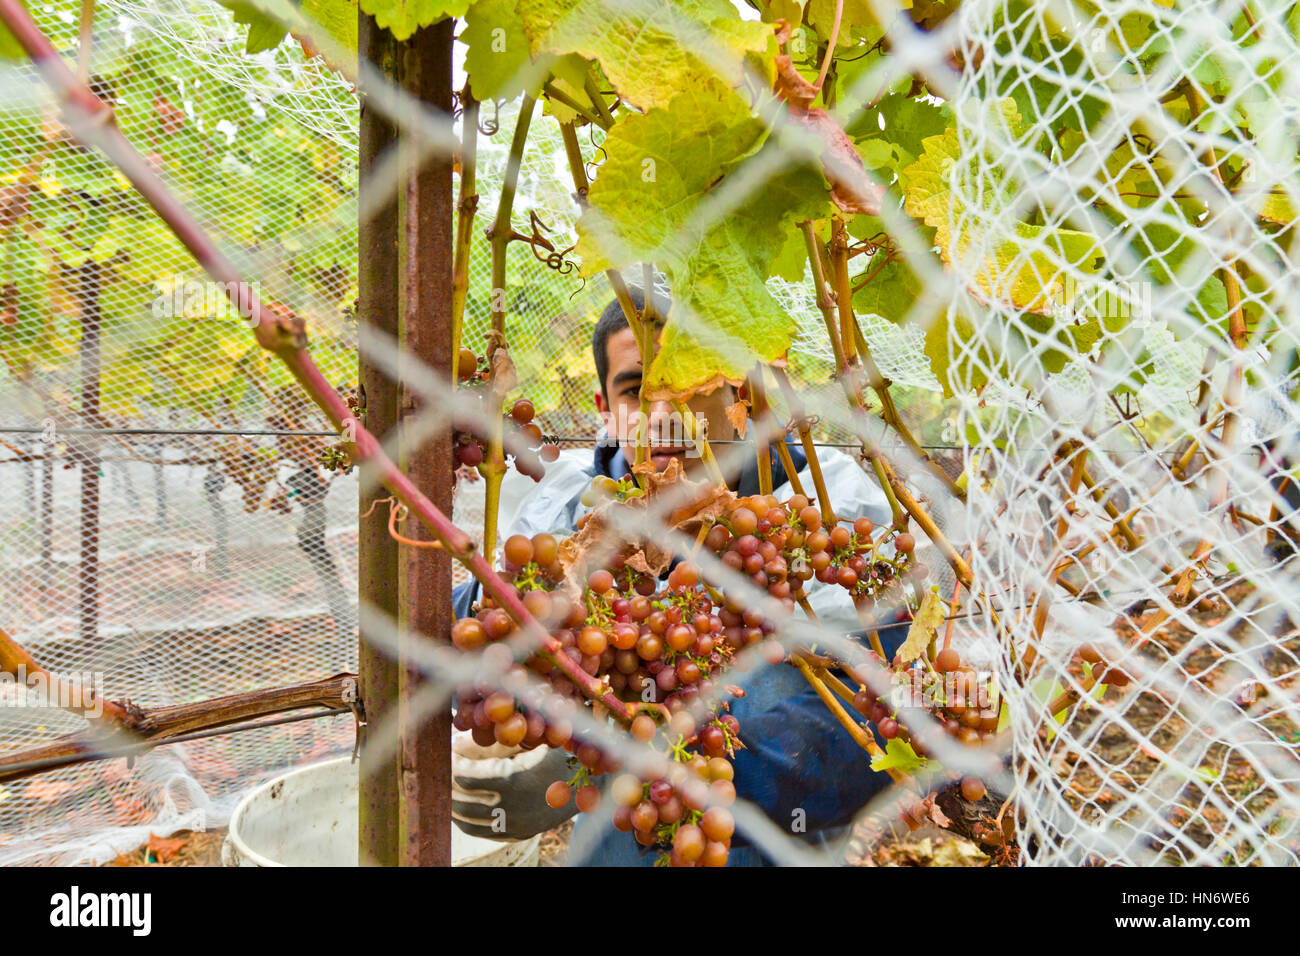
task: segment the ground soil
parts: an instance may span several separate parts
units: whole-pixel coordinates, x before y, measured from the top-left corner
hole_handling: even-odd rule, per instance
[[[1180,698],[1110,686],[1104,699],[1119,709],[1138,735],[1111,721],[1090,732],[1097,719],[1088,707],[1078,709],[1066,732],[1084,744],[1057,748],[1056,771],[1068,784],[1067,796],[1083,818],[1101,820],[1106,809],[1129,794],[1142,793],[1148,806],[1160,804],[1159,821],[1153,826],[1147,810],[1139,808],[1124,816],[1141,829],[1146,846],[1170,864],[1179,865],[1191,856],[1187,840],[1203,848],[1219,841],[1225,851],[1220,863],[1228,865],[1260,862],[1254,855],[1259,843],[1240,836],[1245,829],[1222,811],[1225,806],[1237,817],[1267,820],[1278,798],[1243,752],[1240,739],[1234,746],[1215,736],[1215,726],[1194,726]],[[1261,664],[1270,676],[1272,693],[1294,700],[1300,675],[1300,630],[1284,615],[1267,636],[1245,619],[1228,628],[1226,642],[1207,637],[1236,609],[1247,607],[1253,598],[1250,584],[1238,583],[1224,587],[1222,597],[1202,600],[1185,611],[1197,623],[1196,633],[1176,621],[1164,621],[1144,641],[1140,635],[1156,622],[1157,610],[1145,607],[1130,609],[1130,619],[1117,625],[1117,633],[1128,645],[1137,647],[1147,665],[1170,671],[1169,662],[1179,654],[1185,679],[1235,707],[1238,715],[1249,713],[1264,739],[1294,761],[1300,754],[1300,729],[1277,699],[1269,699],[1263,684],[1242,684],[1229,655],[1245,647],[1268,643]],[[1276,844],[1300,853],[1300,826],[1284,812],[1267,826]],[[1179,762],[1197,758],[1193,773],[1171,788],[1167,771],[1173,754]],[[1040,741],[1045,746],[1050,743],[1044,728]]]
[[[129,853],[121,854],[114,860],[104,865],[110,867],[163,866],[222,866],[222,847],[227,831],[223,828],[206,831],[180,831],[167,838],[152,837],[148,844]]]

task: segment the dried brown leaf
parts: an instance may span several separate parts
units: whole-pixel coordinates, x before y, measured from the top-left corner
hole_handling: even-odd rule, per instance
[[[492,388],[497,395],[502,398],[516,387],[518,380],[514,364],[509,355],[508,349],[504,347],[499,347],[491,352],[489,380]]]
[[[747,430],[749,415],[749,403],[742,401],[738,401],[726,407],[725,413],[728,420],[739,437],[743,438]]]
[[[184,837],[170,838],[159,837],[151,833],[146,849],[155,857],[158,862],[165,863],[176,857],[186,847],[187,841]]]
[[[606,537],[617,535],[628,565],[641,572],[658,576],[670,565],[673,555],[654,540],[626,540],[611,518],[611,508],[646,510],[652,507],[660,494],[673,494],[678,504],[662,522],[664,527],[695,537],[703,523],[713,523],[719,515],[734,507],[735,494],[723,486],[693,481],[686,477],[680,460],[673,458],[662,472],[641,468],[639,472],[646,475],[646,492],[641,496],[624,502],[612,501],[599,506],[588,515],[581,529],[560,543],[557,562],[566,579],[576,586],[581,586],[581,573],[587,554],[598,547],[603,550],[612,548]]]
[[[873,182],[851,139],[836,120],[825,109],[810,108],[819,91],[816,86],[800,75],[788,56],[781,54],[775,58],[777,76],[773,89],[787,104],[790,121],[824,142],[825,146],[820,155],[824,172],[831,184],[830,198],[841,211],[851,214],[878,215],[885,188]],[[777,21],[777,42],[788,40],[790,28],[786,21]]]
[[[777,74],[775,85],[775,92],[790,105],[806,112],[818,94],[818,89],[798,72],[789,56],[780,53],[775,59]]]
[[[946,829],[950,828],[952,824],[951,819],[947,817],[936,802],[932,801],[928,804],[927,812],[931,821],[941,828]]]

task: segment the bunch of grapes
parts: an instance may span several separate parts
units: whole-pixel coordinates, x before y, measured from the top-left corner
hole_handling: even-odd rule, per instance
[[[756,586],[765,589],[789,608],[806,596],[811,579],[845,588],[859,608],[869,609],[881,604],[898,607],[903,618],[910,613],[907,598],[901,592],[902,583],[909,578],[919,583],[929,573],[923,564],[912,560],[916,542],[910,533],[889,528],[873,540],[875,527],[870,518],[861,517],[849,524],[824,525],[822,512],[801,495],[793,495],[785,504],[771,495],[743,498],[709,530],[704,542],[730,569],[749,575]],[[892,544],[892,554],[887,554],[886,544]]]
[[[471,413],[462,411],[457,414],[457,430],[455,434],[455,459],[457,464],[477,468],[482,472],[485,458],[489,448],[489,439],[483,432],[483,425],[487,420],[487,392],[488,374],[485,366],[471,350],[461,348],[458,371],[463,385],[470,386],[461,392],[467,396],[477,396],[480,407]],[[554,462],[560,453],[557,445],[545,442],[542,431],[535,421],[535,409],[528,399],[518,399],[511,408],[509,415],[503,417],[503,434],[508,436],[504,442],[508,457],[521,473],[539,481],[545,474],[544,463]]]
[[[878,697],[865,687],[856,694],[853,703],[854,709],[870,720],[886,740],[899,739],[909,743],[918,756],[927,757],[934,746],[927,747],[924,738],[930,726],[926,714],[939,724],[945,734],[964,745],[976,746],[992,742],[996,733],[999,716],[997,712],[988,712],[987,702],[995,699],[986,677],[982,680],[974,668],[963,664],[957,651],[951,647],[938,651],[932,664],[943,684],[932,694],[906,694],[914,676],[924,677],[928,670],[924,662],[918,660],[908,667],[896,670],[895,682],[903,687],[909,706],[898,707],[886,696]],[[884,664],[873,652],[868,655],[880,666]],[[865,675],[855,672],[855,677],[865,686]]]
[[[634,782],[639,799],[615,813],[616,826],[633,832],[643,845],[660,845],[665,863],[676,865],[723,865],[734,824],[725,808],[735,797],[730,760],[739,744],[739,722],[722,708],[705,706],[737,649],[746,644],[745,634],[727,634],[727,620],[738,626],[742,617],[713,604],[692,564],[678,564],[661,590],[652,576],[629,568],[622,552],[588,574],[582,594],[577,598],[564,588],[557,540],[549,534],[514,536],[505,541],[501,575],[532,615],[557,638],[561,649],[578,667],[607,684],[620,699],[644,708],[629,724],[631,736],[659,751],[667,770],[639,778],[625,773],[614,786],[622,794]],[[620,757],[574,731],[572,722],[531,712],[509,690],[527,682],[523,667],[548,680],[561,715],[580,707],[581,691],[551,660],[532,654],[519,665],[507,641],[518,632],[510,616],[486,598],[474,616],[455,622],[451,640],[462,651],[483,653],[505,677],[496,684],[462,689],[457,698],[455,724],[484,746],[496,743],[529,749],[544,744],[570,751],[573,774],[567,781],[555,781],[546,798],[557,808],[573,799],[579,811],[590,812],[600,804],[599,777],[623,770]]]
[[[612,820],[616,830],[631,833],[640,845],[662,849],[659,862],[663,865],[725,867],[735,826],[729,807],[735,801],[734,765],[723,756],[710,757],[684,749],[684,742],[694,736],[693,719],[688,711],[678,711],[665,726],[633,726],[633,735],[654,746],[657,742],[664,751],[676,757],[665,775],[621,773],[612,780],[608,792],[615,805]],[[602,798],[584,766],[571,781],[556,781],[548,788],[545,799],[557,809],[568,804],[571,792],[580,812],[593,812]],[[635,721],[653,720],[643,713]]]
[[[347,442],[340,441],[320,449],[316,460],[326,470],[348,473],[354,465]],[[347,406],[358,421],[364,422],[365,410],[359,391],[354,387],[344,397]]]
[[[866,676],[859,668],[850,671],[862,686],[853,699],[853,708],[874,724],[879,735],[887,741],[897,739],[909,744],[918,757],[929,758],[935,746],[935,722],[943,734],[964,746],[984,746],[995,742],[1001,709],[989,705],[996,699],[990,682],[961,660],[959,652],[949,646],[936,652],[930,662],[942,683],[940,689],[932,694],[907,692],[908,684],[915,688],[930,674],[925,661],[919,660],[906,667],[896,666],[893,684],[902,686],[907,701],[902,705],[890,699],[893,695],[878,696],[868,689]],[[986,791],[984,783],[976,777],[964,777],[960,783],[960,792],[965,801],[976,802],[983,798]],[[919,827],[927,814],[924,806],[903,809],[900,816],[911,830]],[[877,668],[887,664],[872,651],[867,654]],[[933,802],[933,794],[926,801]]]
[[[725,698],[744,693],[722,681],[740,651],[756,647],[770,663],[781,662],[786,651],[773,637],[776,626],[746,600],[703,574],[696,560],[682,560],[670,569],[664,586],[626,561],[636,544],[629,541],[601,565],[569,570],[585,585],[575,594],[561,566],[559,541],[542,533],[530,538],[515,534],[505,542],[500,576],[577,667],[601,681],[620,699],[638,710],[627,729],[661,756],[657,769],[640,774],[624,772],[620,757],[577,732],[569,719],[584,702],[581,691],[552,660],[516,646],[517,624],[487,598],[472,616],[454,624],[451,640],[459,649],[492,658],[505,679],[461,690],[457,698],[456,725],[480,743],[533,748],[544,744],[570,751],[571,777],[553,782],[545,798],[556,808],[573,801],[581,812],[595,811],[602,799],[600,777],[615,774],[607,793],[615,801],[614,824],[646,847],[659,847],[663,865],[725,865],[734,825],[728,806],[736,799],[731,759],[740,745],[739,725]],[[926,570],[911,560],[915,544],[910,535],[892,528],[875,538],[870,520],[824,527],[821,512],[800,494],[783,503],[771,495],[741,498],[700,535],[698,544],[793,611],[813,579],[847,589],[858,605],[882,602],[909,577],[922,578]],[[630,479],[597,478],[582,498],[589,507],[636,497],[642,493]],[[513,692],[526,684],[529,671],[546,679],[556,699],[547,716],[530,711]]]

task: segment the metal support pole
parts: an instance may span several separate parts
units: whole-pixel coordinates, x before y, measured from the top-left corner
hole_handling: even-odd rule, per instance
[[[404,138],[400,208],[401,328],[402,361],[429,368],[449,382],[451,373],[453,246],[452,156],[444,154],[420,157],[410,140]],[[399,847],[402,865],[451,866],[451,708],[429,715],[407,712],[406,707],[428,678],[404,655],[398,670],[402,736],[400,751],[402,794],[400,798]],[[399,604],[404,640],[450,642],[452,559],[446,550],[407,547],[400,551]],[[400,69],[403,88],[412,98],[408,129],[419,122],[414,109],[434,110],[449,118],[452,113],[452,20],[448,19],[418,32],[401,47]],[[446,514],[452,513],[454,451],[450,426],[421,443],[400,449],[402,466],[416,485]],[[399,419],[419,414],[422,404],[403,376],[399,388]],[[427,527],[421,525],[412,532],[418,539],[435,540]]]
[[[360,496],[358,558],[358,584],[360,597],[359,694],[367,715],[360,746],[359,857],[363,865],[395,866],[398,862],[398,761],[392,757],[378,762],[367,745],[367,732],[381,723],[389,708],[396,705],[398,693],[397,662],[367,636],[375,625],[368,620],[372,614],[396,621],[398,614],[398,545],[387,533],[387,508],[374,502],[389,494],[377,484]],[[398,332],[398,205],[390,184],[377,183],[372,178],[385,153],[396,142],[396,129],[368,103],[366,82],[361,83],[359,147],[359,205],[371,214],[359,223],[359,320],[395,340]],[[365,427],[382,441],[397,418],[397,389],[363,348],[359,355],[359,383],[365,403]],[[396,75],[397,42],[365,13],[359,14],[359,51],[385,78]]]
[[[362,206],[376,211],[360,224],[361,318],[400,343],[404,359],[450,377],[452,250],[452,156],[420,156],[413,140],[368,109],[362,85],[361,172]],[[400,739],[394,756],[379,763],[368,759],[363,739],[361,765],[360,847],[363,861],[386,865],[451,865],[451,716],[449,710],[428,716],[406,711],[425,678],[403,650],[397,662],[366,639],[367,624],[363,613],[360,673],[368,727],[373,728],[390,709],[398,707]],[[360,595],[376,610],[397,621],[407,641],[448,640],[451,622],[451,557],[445,550],[399,548],[387,533],[387,508],[379,505],[361,523]],[[406,129],[419,123],[416,111],[437,111],[450,118],[452,107],[452,20],[434,24],[399,44],[361,15],[361,53],[410,97]],[[421,444],[399,449],[402,468],[438,508],[451,512],[453,452],[450,427]],[[415,392],[387,379],[363,352],[360,365],[368,428],[378,436],[421,409]],[[401,149],[398,182],[376,183],[369,179],[385,152]],[[383,490],[369,494],[360,503],[363,515]],[[409,533],[433,540],[424,527]]]

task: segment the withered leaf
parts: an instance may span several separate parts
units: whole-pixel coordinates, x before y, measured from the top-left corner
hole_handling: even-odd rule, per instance
[[[726,407],[725,413],[728,420],[739,437],[744,437],[747,430],[749,414],[749,403],[742,401],[738,401]]]

